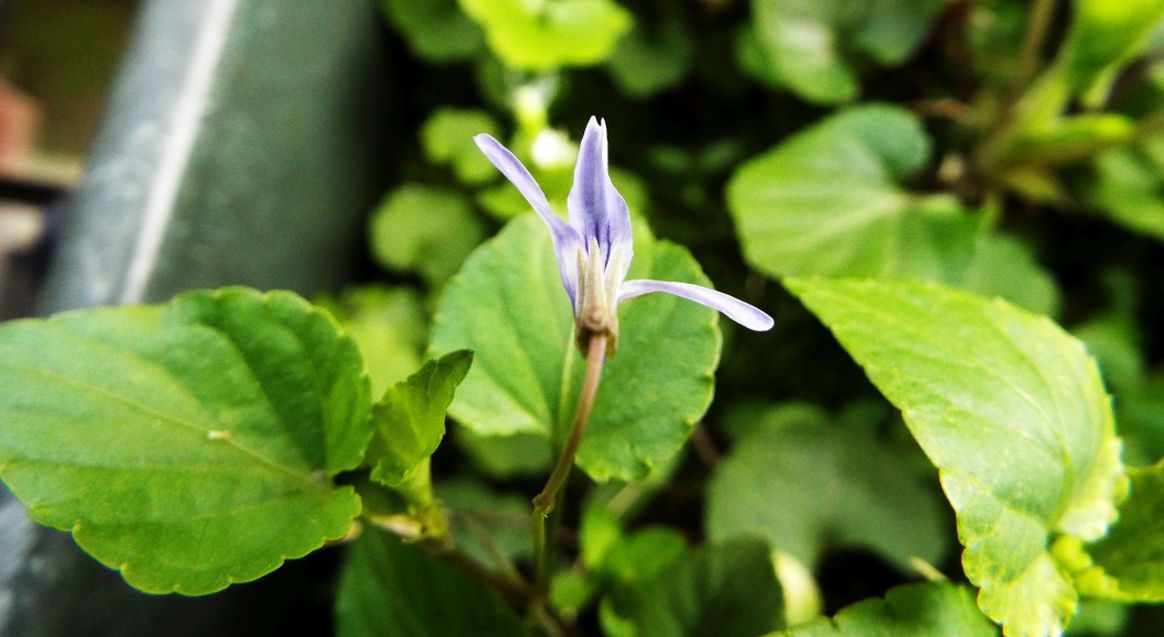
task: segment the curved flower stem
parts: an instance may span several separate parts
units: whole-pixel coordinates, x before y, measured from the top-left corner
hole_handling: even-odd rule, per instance
[[[585,373],[576,404],[574,419],[569,435],[556,464],[543,489],[533,500],[531,519],[534,544],[536,583],[539,590],[545,591],[548,585],[550,558],[553,546],[547,544],[546,519],[555,508],[559,491],[565,483],[574,464],[575,457],[585,431],[597,392],[605,358],[608,336],[604,333],[590,335],[587,347],[587,361]]]

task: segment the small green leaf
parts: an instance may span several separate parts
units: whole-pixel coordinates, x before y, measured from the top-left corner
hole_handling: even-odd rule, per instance
[[[631,28],[633,21],[631,14],[612,0],[459,0],[461,7],[485,29],[488,43],[496,55],[510,67],[533,70],[546,70],[562,66],[582,66],[600,63],[609,57],[619,39]]]
[[[497,178],[497,171],[472,140],[475,135],[485,133],[495,137],[499,135],[497,122],[487,113],[479,110],[443,107],[436,110],[423,124],[420,134],[421,143],[425,153],[434,163],[451,165],[458,179],[467,184],[481,184]]]
[[[434,453],[445,434],[445,413],[457,387],[469,371],[473,358],[473,352],[460,350],[429,362],[415,374],[389,388],[381,400],[374,405],[372,415],[374,432],[366,454],[366,463],[373,467],[371,478],[391,487],[399,487],[413,471]]]
[[[76,311],[48,319],[11,322],[0,330],[0,475],[39,523],[72,532],[77,543],[104,564],[120,570],[128,583],[147,592],[198,595],[219,591],[231,583],[252,580],[347,533],[362,504],[350,487],[335,487],[328,478],[358,465],[370,435],[368,380],[358,351],[330,317],[291,293],[228,288],[218,292],[187,292],[165,305]]]
[[[936,563],[946,551],[944,512],[933,488],[922,482],[925,476],[901,468],[909,466],[909,449],[895,448],[877,439],[869,428],[839,427],[821,410],[789,420],[784,409],[778,407],[758,416],[717,469],[709,485],[706,518],[707,536],[714,541],[746,536],[766,538],[772,548],[788,553],[813,570],[822,551],[830,546],[858,545],[876,548],[906,569],[914,556]]]
[[[342,637],[462,637],[469,635],[484,637],[532,637],[532,632],[514,612],[506,606],[498,594],[481,583],[394,537],[375,529],[369,529],[351,547],[341,576],[337,607],[337,636]]]
[[[483,45],[483,34],[479,26],[460,10],[455,0],[380,0],[381,5],[390,20],[403,34],[410,49],[419,56],[438,62],[454,61],[469,58]]]
[[[1164,461],[1150,468],[1129,468],[1128,473],[1131,483],[1131,496],[1121,505],[1119,521],[1111,527],[1109,534],[1097,543],[1083,547],[1093,562],[1092,570],[1077,576],[1081,591],[1088,594],[1128,601],[1164,602]]]
[[[788,279],[785,285],[828,327],[886,397],[901,410],[913,436],[940,471],[942,485],[956,512],[966,574],[981,590],[978,604],[989,616],[1003,624],[1008,636],[1058,635],[1075,612],[1078,597],[1071,581],[1047,549],[1057,536],[1094,540],[1102,536],[1116,516],[1115,505],[1126,486],[1109,400],[1094,362],[1080,343],[1044,317],[1033,316],[1000,300],[989,300],[940,286],[904,282],[810,279]]]
[[[465,258],[484,239],[484,229],[474,213],[468,200],[457,192],[440,188],[410,184],[401,187],[389,194],[370,219],[369,238],[373,255],[384,266],[394,270],[415,270],[431,284],[439,284],[457,272]]]
[[[844,608],[831,620],[819,620],[769,635],[768,637],[887,637],[891,636],[926,637],[994,637],[998,632],[976,608],[972,593],[967,588],[946,582],[928,582],[898,586],[890,590],[883,599],[869,599]]]
[[[812,102],[837,103],[852,100],[860,92],[854,62],[863,57],[868,57],[883,65],[894,65],[905,60],[928,33],[930,22],[943,6],[942,0],[817,0],[810,2],[799,0],[751,0],[754,28],[764,56],[773,69],[772,73],[801,97]]]
[[[956,280],[973,254],[980,221],[947,195],[918,196],[904,191],[897,183],[924,165],[930,153],[930,144],[916,116],[891,105],[866,105],[845,110],[799,133],[741,167],[729,182],[727,196],[747,261],[769,275],[877,276],[945,281]]]
[[[781,627],[783,614],[781,593],[768,550],[762,541],[740,540],[700,548],[658,572],[655,577],[643,582],[617,604],[619,614],[631,619],[640,637],[752,637]]]
[[[562,287],[549,235],[542,221],[529,214],[510,222],[499,235],[475,252],[445,290],[434,323],[429,351],[442,352],[465,348],[476,351],[476,361],[449,410],[453,417],[482,436],[505,436],[524,433],[551,439],[568,431],[584,364],[575,344],[571,303]],[[596,480],[640,478],[679,449],[710,402],[720,343],[715,313],[709,309],[666,295],[653,295],[629,302],[620,309],[620,341],[618,354],[606,364],[587,432],[577,457],[578,465]],[[685,249],[638,232],[630,277],[709,283]]]

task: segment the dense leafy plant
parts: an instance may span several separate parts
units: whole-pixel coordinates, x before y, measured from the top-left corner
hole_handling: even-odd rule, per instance
[[[0,476],[37,522],[70,532],[80,546],[144,592],[203,595],[258,577],[324,546],[347,545],[336,608],[339,635],[966,635],[1151,634],[1164,593],[1164,403],[1159,279],[1164,255],[1164,65],[1164,1],[801,2],[792,0],[663,2],[599,0],[382,0],[399,42],[395,71],[410,81],[394,187],[368,221],[373,280],[313,304],[293,294],[234,288],[186,293],[163,305],[85,310],[0,327]],[[780,321],[772,333],[721,332],[713,309],[754,330],[770,328],[767,309]]]

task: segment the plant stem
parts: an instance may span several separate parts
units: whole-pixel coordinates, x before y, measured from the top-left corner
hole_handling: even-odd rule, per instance
[[[1017,64],[1012,86],[1012,94],[1015,99],[1022,93],[1026,85],[1037,69],[1040,55],[1044,45],[1050,24],[1055,12],[1056,0],[1035,0],[1032,7],[1027,23],[1019,59]]]
[[[543,490],[534,498],[531,519],[534,548],[536,583],[539,590],[545,591],[548,585],[552,545],[547,543],[546,518],[555,510],[559,492],[566,481],[573,467],[576,454],[586,428],[597,392],[605,357],[608,336],[604,333],[591,335],[587,345],[586,370],[576,403],[574,419],[569,435]]]

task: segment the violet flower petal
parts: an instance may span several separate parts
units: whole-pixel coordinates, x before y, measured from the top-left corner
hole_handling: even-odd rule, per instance
[[[580,237],[585,248],[589,250],[592,240],[596,239],[604,257],[604,266],[609,263],[613,249],[622,248],[625,252],[622,262],[623,271],[618,273],[618,281],[625,277],[625,269],[630,265],[633,248],[633,239],[629,211],[625,200],[613,185],[608,172],[608,146],[605,122],[591,116],[581,142],[575,170],[574,180],[567,202],[569,222]]]
[[[572,306],[576,306],[576,296],[578,281],[576,250],[583,245],[578,232],[553,212],[544,193],[533,177],[516,156],[490,135],[480,134],[473,138],[476,144],[490,161],[519,191],[546,224],[550,231],[563,285],[571,301]]]
[[[665,292],[706,306],[718,311],[746,328],[757,331],[767,331],[773,327],[775,321],[767,313],[741,300],[713,289],[686,283],[649,280],[633,280],[624,282],[620,290],[619,303],[624,301],[655,292]]]

